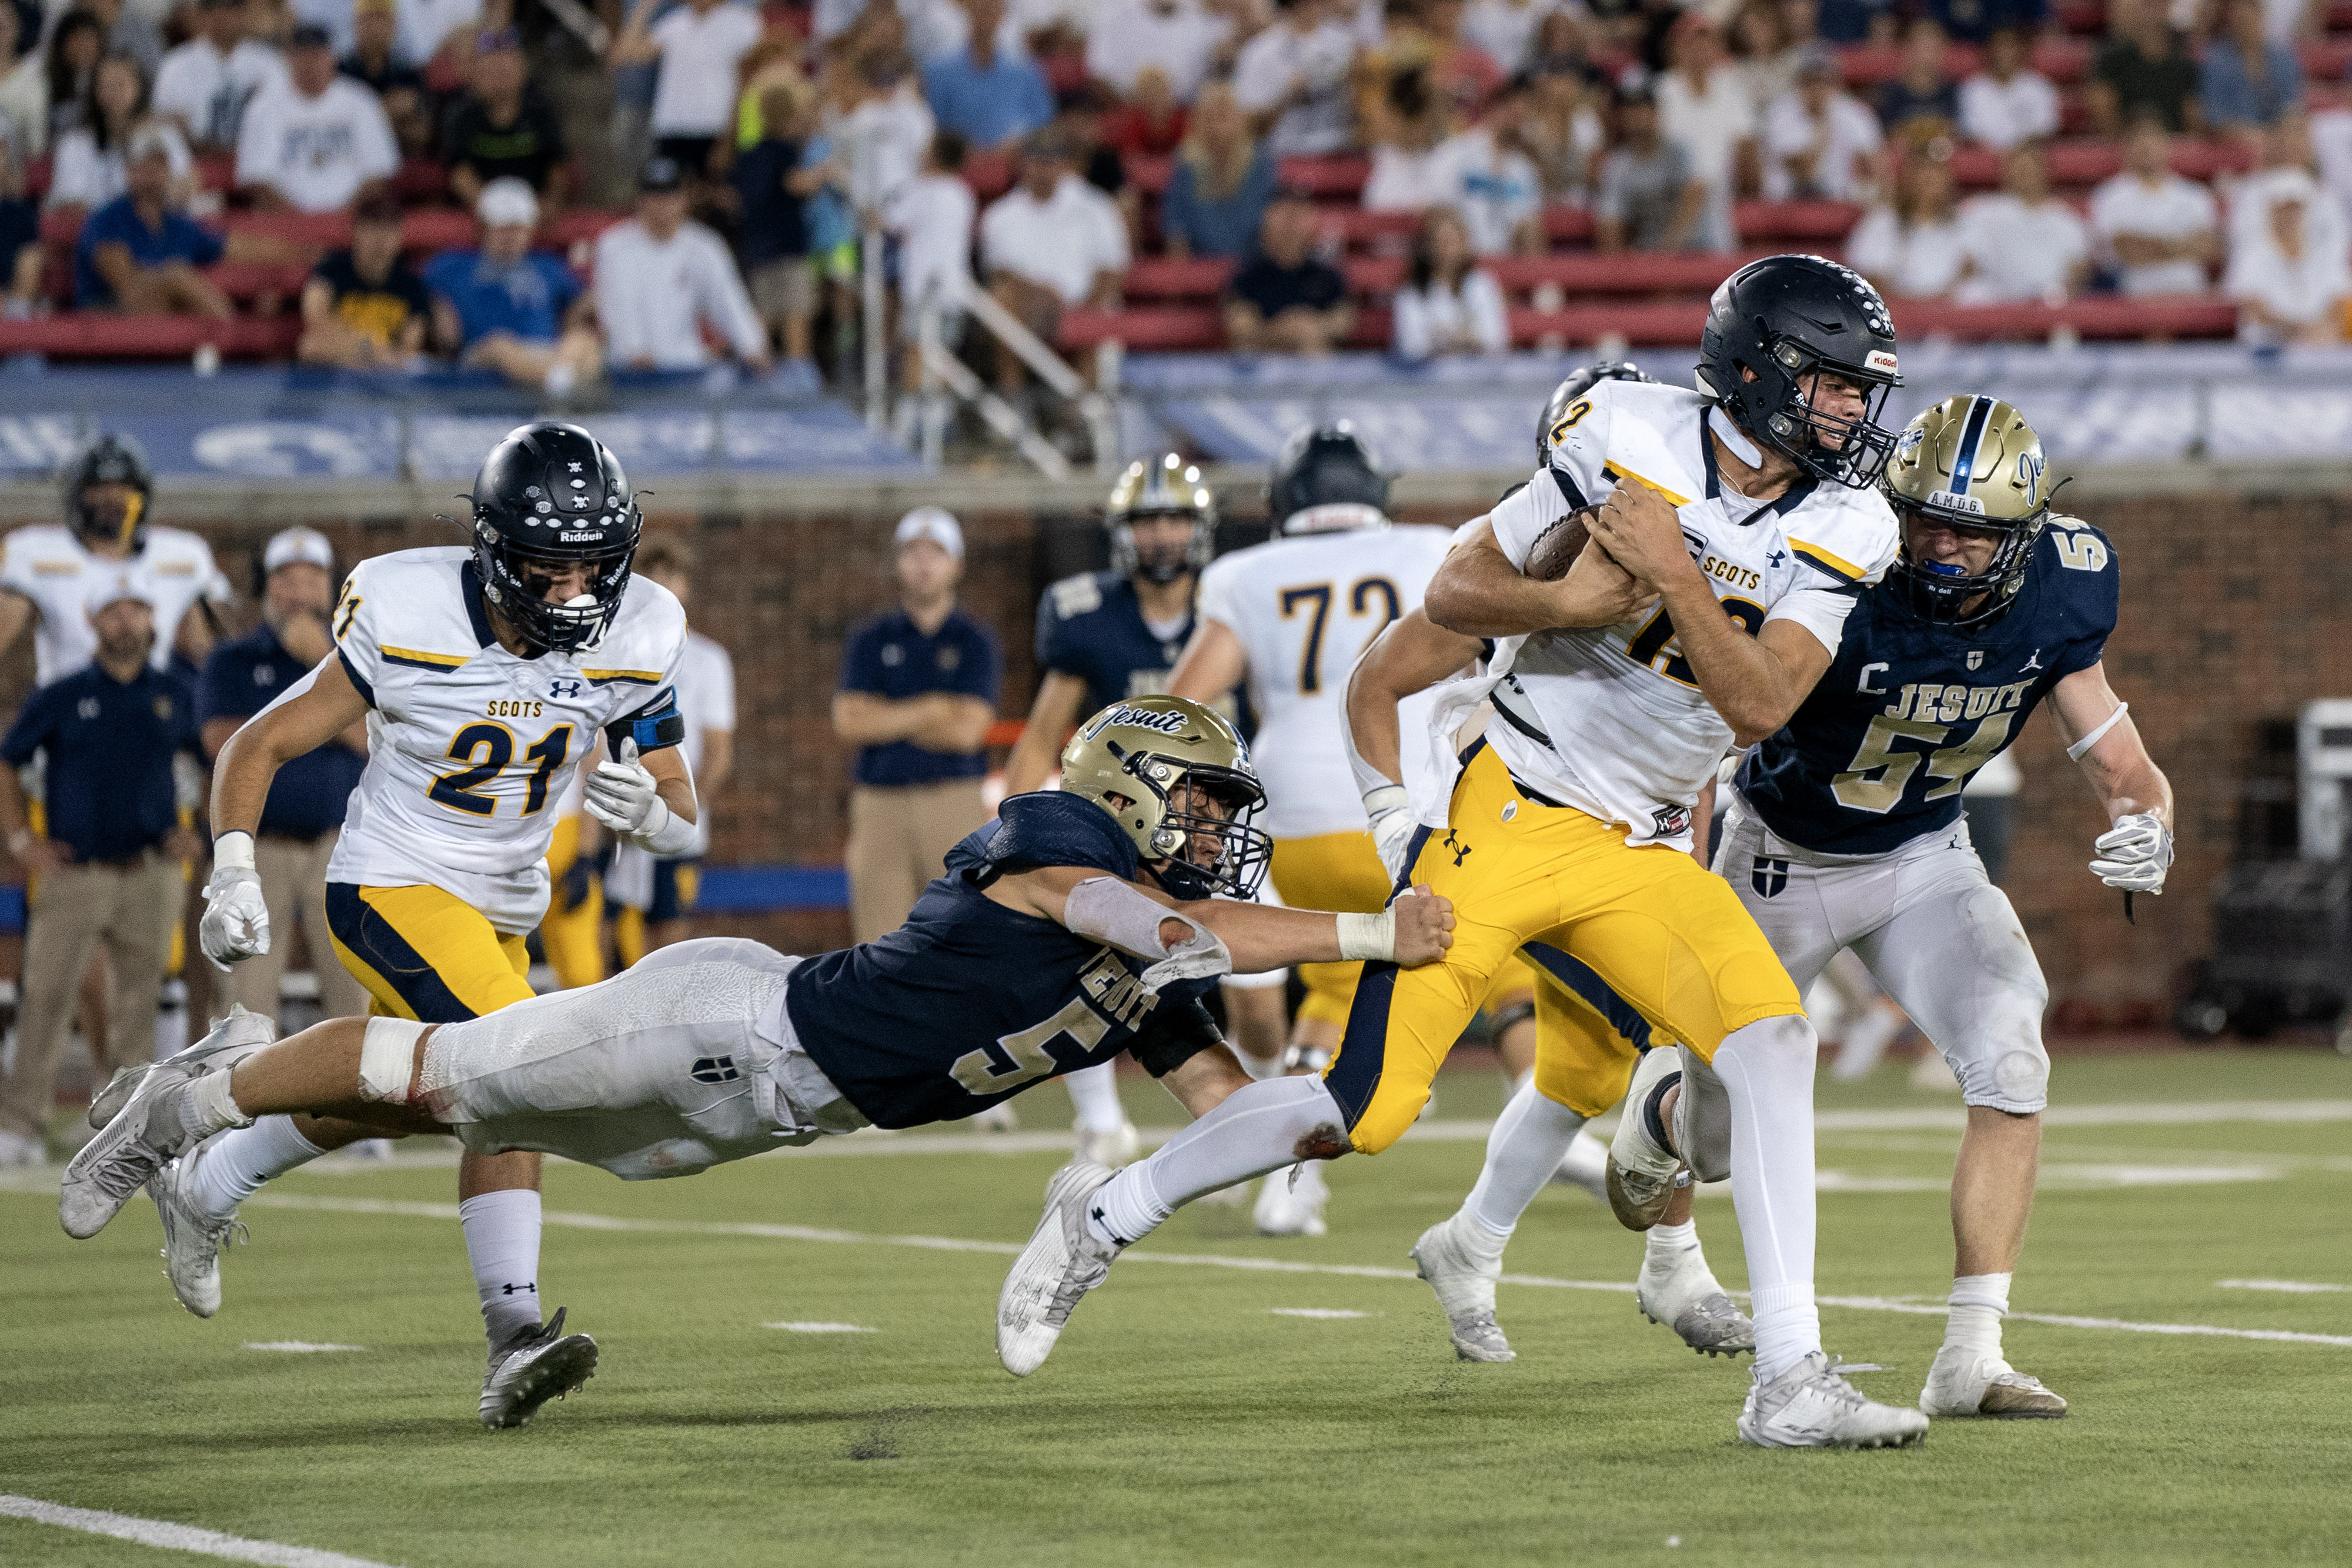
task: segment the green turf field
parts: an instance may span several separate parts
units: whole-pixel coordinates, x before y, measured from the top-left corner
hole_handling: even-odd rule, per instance
[[[1919,1450],[1867,1453],[1756,1452],[1732,1437],[1748,1366],[1695,1357],[1616,1290],[1505,1285],[1499,1306],[1521,1359],[1503,1367],[1457,1364],[1426,1286],[1384,1274],[1249,1270],[1202,1259],[1409,1270],[1404,1248],[1456,1204],[1479,1166],[1478,1141],[1423,1137],[1334,1167],[1333,1235],[1318,1241],[1260,1240],[1241,1208],[1191,1208],[1119,1264],[1037,1376],[1016,1383],[994,1364],[992,1312],[1009,1251],[1028,1235],[1054,1153],[997,1153],[977,1134],[936,1153],[772,1156],[684,1181],[635,1185],[551,1162],[542,1293],[603,1344],[603,1372],[523,1432],[488,1434],[473,1422],[481,1342],[446,1165],[290,1176],[247,1211],[254,1245],[230,1253],[223,1314],[199,1322],[170,1300],[145,1200],[89,1244],[61,1235],[51,1193],[0,1192],[0,1492],[404,1564],[1118,1563],[2111,1562],[2352,1562],[2352,1061],[2277,1050],[2061,1058],[2046,1150],[2042,1199],[2011,1302],[2024,1313],[2331,1336],[2330,1343],[2011,1321],[2010,1356],[2074,1402],[2063,1423],[1937,1423]],[[1823,1084],[1821,1291],[1881,1304],[1822,1309],[1831,1350],[1888,1367],[1855,1382],[1882,1399],[1915,1399],[1943,1324],[1890,1307],[1938,1301],[1950,1269],[1943,1181],[1957,1141],[1957,1098],[1913,1092],[1897,1064],[1858,1091]],[[1517,1273],[1614,1287],[1631,1281],[1641,1243],[1581,1192],[1554,1187],[1524,1223],[1506,1265]],[[193,1563],[185,1555],[0,1518],[0,1563]],[[1441,1124],[1490,1116],[1499,1096],[1491,1074],[1456,1071],[1440,1083]],[[1710,1192],[1699,1225],[1727,1285],[1743,1278],[1730,1203]],[[1176,1107],[1139,1079],[1128,1089],[1139,1122],[1171,1125]],[[1060,1125],[1067,1102],[1053,1088],[1020,1103],[1032,1129]],[[247,1348],[286,1340],[364,1347],[309,1354]],[[2237,1280],[2339,1286],[2305,1293],[2222,1286]],[[794,1333],[782,1322],[853,1324],[870,1333]]]

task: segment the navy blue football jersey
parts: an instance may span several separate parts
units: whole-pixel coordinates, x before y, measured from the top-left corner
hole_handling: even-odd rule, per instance
[[[1194,627],[1191,612],[1166,640],[1155,637],[1145,622],[1133,582],[1117,572],[1107,570],[1066,578],[1051,585],[1040,599],[1036,617],[1036,660],[1040,670],[1073,675],[1087,683],[1086,716],[1130,696],[1160,694]]]
[[[2119,577],[2114,547],[2099,530],[2075,519],[2053,517],[2033,548],[2030,570],[2010,611],[1988,625],[1971,630],[1933,623],[1918,615],[1893,577],[1860,594],[1831,666],[1786,727],[1748,754],[1734,781],[1743,799],[1773,834],[1817,852],[1842,854],[1882,853],[1958,819],[1965,781],[2015,740],[2034,706],[2062,677],[2097,664],[2117,614]]]
[[[793,970],[785,1004],[802,1046],[858,1111],[878,1127],[902,1128],[965,1118],[1059,1073],[1100,1063],[1173,1032],[1213,1040],[1215,1030],[1200,1000],[1215,980],[1173,981],[1153,996],[1140,987],[1144,962],[1043,918],[1017,912],[985,898],[983,890],[1000,876],[1045,866],[1084,866],[1132,881],[1138,873],[1137,850],[1105,810],[1082,798],[1055,791],[1013,796],[1003,801],[998,821],[967,837],[947,855],[944,874],[929,884],[903,927],[877,940],[809,959]]]

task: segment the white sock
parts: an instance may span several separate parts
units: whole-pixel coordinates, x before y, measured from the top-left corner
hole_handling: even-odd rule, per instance
[[[1549,1182],[1587,1117],[1540,1094],[1529,1076],[1507,1104],[1490,1131],[1484,1166],[1463,1208],[1482,1229],[1496,1237],[1509,1237],[1522,1213]]]
[[[2007,1312],[2012,1275],[2007,1272],[1955,1278],[1949,1300],[1949,1314],[1945,1347],[1980,1355],[2001,1356],[2001,1322]]]
[[[1656,1225],[1646,1233],[1644,1267],[1664,1271],[1670,1270],[1678,1263],[1684,1254],[1699,1248],[1694,1219],[1675,1226]]]
[[[1318,1132],[1344,1143],[1344,1117],[1318,1077],[1286,1076],[1248,1084],[1178,1134],[1148,1158],[1128,1166],[1100,1189],[1089,1209],[1089,1229],[1099,1240],[1123,1246],[1139,1239],[1186,1202],[1299,1161],[1299,1143]]]
[[[536,1190],[510,1189],[480,1194],[459,1204],[459,1214],[488,1339],[494,1348],[537,1329],[542,1321],[536,1281],[541,1233],[541,1196]]]
[[[1727,1036],[1714,1056],[1713,1067],[1727,1087],[1731,1111],[1731,1181],[1749,1275],[1757,1340],[1755,1378],[1768,1383],[1806,1355],[1822,1350],[1819,1318],[1814,1298],[1815,1209],[1812,1086],[1817,1045],[1811,1029],[1802,1017],[1782,1016],[1748,1024]]]
[[[1280,1053],[1269,1058],[1258,1058],[1234,1045],[1233,1049],[1236,1061],[1254,1082],[1261,1082],[1285,1075]]]
[[[221,1134],[205,1143],[189,1160],[186,1188],[208,1216],[224,1219],[266,1182],[327,1153],[300,1134],[290,1115],[272,1114],[259,1117],[249,1126]]]
[[[1106,1062],[1062,1075],[1074,1108],[1076,1128],[1091,1133],[1118,1133],[1127,1122],[1118,1088],[1115,1063]]]

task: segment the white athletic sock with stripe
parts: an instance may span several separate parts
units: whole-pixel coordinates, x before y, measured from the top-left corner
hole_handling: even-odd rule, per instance
[[[1088,1133],[1118,1133],[1127,1121],[1118,1089],[1115,1063],[1106,1062],[1062,1075],[1074,1108],[1076,1128]]]
[[[1088,1228],[1097,1240],[1120,1247],[1139,1240],[1188,1201],[1298,1162],[1300,1142],[1316,1134],[1345,1145],[1344,1116],[1318,1077],[1286,1076],[1248,1084],[1178,1134],[1148,1158],[1129,1166],[1098,1190],[1088,1207]]]
[[[541,1323],[541,1302],[536,1284],[542,1225],[541,1194],[530,1189],[507,1189],[480,1194],[459,1204],[459,1214],[488,1340],[494,1349],[536,1330]]]
[[[1540,1094],[1529,1074],[1523,1080],[1490,1130],[1484,1166],[1463,1207],[1480,1229],[1497,1239],[1509,1237],[1520,1216],[1549,1182],[1587,1117]]]
[[[1727,1089],[1731,1115],[1731,1181],[1749,1275],[1757,1342],[1755,1378],[1768,1383],[1809,1354],[1822,1350],[1819,1316],[1814,1296],[1815,1208],[1812,1092],[1817,1043],[1810,1024],[1800,1015],[1760,1019],[1730,1033],[1717,1051],[1712,1066]]]
[[[1951,1292],[1945,1349],[1966,1351],[1973,1355],[2001,1357],[2001,1323],[2008,1309],[2011,1273],[1996,1273],[1955,1278]]]
[[[185,1189],[210,1218],[227,1218],[240,1203],[268,1181],[327,1153],[299,1132],[290,1115],[274,1114],[258,1117],[250,1126],[226,1131],[206,1141],[187,1157]]]

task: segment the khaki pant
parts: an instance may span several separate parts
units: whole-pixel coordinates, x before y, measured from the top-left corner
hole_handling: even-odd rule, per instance
[[[368,993],[344,968],[332,951],[324,901],[326,867],[340,834],[332,831],[309,842],[274,836],[257,837],[255,843],[255,864],[273,932],[270,952],[236,964],[227,976],[216,977],[215,1010],[224,1015],[232,1003],[273,1019],[278,1016],[281,986],[290,956],[299,918],[325,1018],[365,1016]]]
[[[102,1056],[97,1079],[101,1084],[117,1068],[152,1060],[160,986],[184,897],[180,863],[152,850],[131,862],[70,865],[41,878],[29,911],[16,1051],[11,1070],[0,1082],[0,1125],[26,1137],[43,1137],[52,1104],[56,1067],[95,947],[103,942],[109,960],[108,1040],[91,1044]]]
[[[846,853],[854,940],[862,943],[878,938],[902,925],[927,883],[943,873],[945,852],[991,818],[979,778],[894,788],[853,786],[850,798],[850,825]]]

